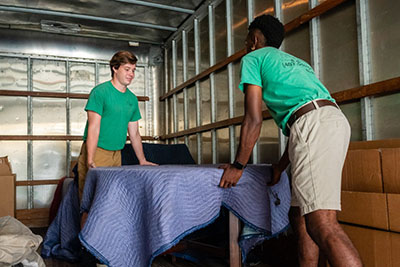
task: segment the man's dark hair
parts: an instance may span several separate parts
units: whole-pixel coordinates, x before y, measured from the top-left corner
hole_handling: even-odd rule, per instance
[[[128,51],[120,51],[115,54],[114,55],[110,61],[111,77],[113,77],[114,73],[113,67],[116,69],[118,69],[121,65],[129,63],[132,64],[136,64],[137,60],[137,58],[132,52]]]
[[[266,40],[266,46],[271,46],[277,48],[279,48],[283,40],[284,36],[284,27],[282,23],[276,18],[270,15],[265,15],[265,14],[255,18],[251,23],[248,29],[250,31],[255,29],[259,29],[263,34]]]

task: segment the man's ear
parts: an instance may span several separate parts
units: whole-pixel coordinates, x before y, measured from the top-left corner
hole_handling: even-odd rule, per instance
[[[266,46],[266,39],[262,33],[261,31],[257,30],[253,36],[254,36],[254,43],[255,49],[258,49],[263,47]]]
[[[254,50],[256,49],[258,41],[259,41],[257,36],[255,35],[257,34],[253,34],[251,37],[252,41],[252,45],[251,50],[255,51]]]

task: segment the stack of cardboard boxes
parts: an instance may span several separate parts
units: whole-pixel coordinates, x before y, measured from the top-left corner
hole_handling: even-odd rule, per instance
[[[15,191],[16,193],[15,185],[16,175],[12,173],[10,164],[7,157],[0,157],[0,217],[9,215],[10,216],[15,217],[16,200],[16,196]]]
[[[338,220],[342,222],[342,226],[358,250],[365,266],[374,266],[391,267],[400,266],[400,148],[385,148],[381,149],[371,149],[349,150],[343,171],[342,190],[342,211],[338,213]]]

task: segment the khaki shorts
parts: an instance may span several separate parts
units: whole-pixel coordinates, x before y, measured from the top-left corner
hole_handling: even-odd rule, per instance
[[[342,169],[347,152],[351,133],[350,125],[341,110],[332,106],[324,106],[309,112],[299,118],[292,126],[290,130],[289,145],[289,158],[291,163],[292,183],[292,206],[300,207],[302,215],[321,209],[328,210],[341,210],[340,200]]]
[[[95,152],[94,161],[96,167],[120,166],[121,166],[121,151],[119,150],[115,151],[111,151],[107,150],[97,147]],[[88,171],[87,160],[87,154],[86,141],[82,145],[80,155],[78,161],[78,166],[79,188],[79,199],[83,198],[82,197],[86,176]]]

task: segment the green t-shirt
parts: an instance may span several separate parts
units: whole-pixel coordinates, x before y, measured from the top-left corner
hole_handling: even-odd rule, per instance
[[[245,84],[250,84],[262,87],[262,97],[269,110],[271,115],[284,134],[288,136],[289,132],[286,124],[293,111],[308,102],[317,99],[326,99],[335,101],[321,82],[317,79],[313,70],[309,64],[304,61],[284,52],[272,47],[264,47],[248,54],[242,58],[241,65],[241,80],[239,88],[243,92]]]
[[[112,85],[111,81],[108,81],[97,86],[92,90],[85,108],[86,111],[93,111],[97,113],[101,116],[101,122],[98,143],[98,147],[113,151],[120,150],[125,146],[127,135],[128,123],[134,121],[138,121],[141,117],[137,98],[128,88],[124,94],[118,90]],[[88,123],[87,121],[83,139],[87,140]]]

